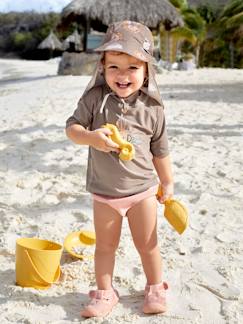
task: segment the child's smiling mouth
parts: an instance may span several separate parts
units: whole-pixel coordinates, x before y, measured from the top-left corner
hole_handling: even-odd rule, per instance
[[[124,82],[120,83],[122,82],[116,82],[116,84],[119,88],[124,89],[128,88],[131,84],[131,82],[127,82],[123,83]]]

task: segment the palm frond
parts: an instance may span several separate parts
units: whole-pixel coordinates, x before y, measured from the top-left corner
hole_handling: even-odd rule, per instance
[[[243,4],[242,0],[232,0],[230,3],[225,6],[221,14],[221,17],[230,17],[235,15],[243,11]]]
[[[173,37],[178,40],[186,40],[192,44],[193,45],[195,45],[197,41],[197,39],[192,30],[186,27],[178,27],[174,29],[171,32],[172,37]]]
[[[226,21],[226,27],[229,28],[235,28],[240,27],[243,23],[243,11],[239,13],[230,18]]]

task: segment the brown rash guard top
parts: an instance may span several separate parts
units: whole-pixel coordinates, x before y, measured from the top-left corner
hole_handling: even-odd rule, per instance
[[[105,84],[91,89],[83,95],[79,101],[78,106],[71,117],[69,117],[66,123],[66,128],[73,124],[79,124],[90,130],[94,130],[99,128],[106,123],[115,124],[118,128],[123,139],[132,143],[135,149],[135,157],[130,161],[124,161],[120,160],[118,154],[114,152],[109,153],[101,152],[89,146],[89,150],[86,187],[89,192],[112,197],[124,197],[145,191],[152,186],[158,183],[157,177],[152,162],[153,156],[162,157],[169,155],[166,127],[163,107],[158,102],[141,91],[139,91],[124,100],[115,95]],[[100,109],[102,105],[105,95],[107,95],[105,104],[102,110]]]

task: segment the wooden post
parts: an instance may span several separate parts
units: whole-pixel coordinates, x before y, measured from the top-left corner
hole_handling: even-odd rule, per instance
[[[167,69],[170,70],[172,69],[172,42],[171,31],[171,27],[169,23],[165,22],[164,25],[166,33],[166,60],[168,65]]]
[[[230,68],[234,68],[234,45],[232,41],[231,40],[229,45],[230,55]]]
[[[88,17],[85,18],[84,30],[83,45],[83,49],[85,53],[87,51],[88,35],[90,31],[90,18]]]

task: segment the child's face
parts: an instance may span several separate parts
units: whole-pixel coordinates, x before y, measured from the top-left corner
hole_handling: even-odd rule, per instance
[[[134,57],[124,53],[107,51],[109,52],[105,52],[104,63],[104,69],[105,79],[110,88],[121,98],[125,98],[129,96],[139,90],[142,86],[147,73],[147,66],[146,62],[141,61]]]

